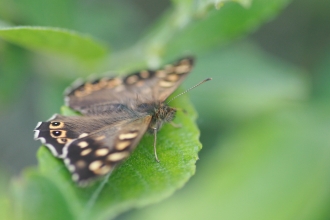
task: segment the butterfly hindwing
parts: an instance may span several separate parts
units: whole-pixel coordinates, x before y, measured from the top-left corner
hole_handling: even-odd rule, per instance
[[[79,136],[79,133],[77,133],[68,127],[65,121],[65,117],[60,115],[55,114],[55,115],[51,117],[48,121],[44,122],[39,122],[34,130],[34,139],[36,140],[40,139],[42,143],[48,147],[55,157],[62,157],[63,155],[63,148],[66,143],[71,141]]]
[[[85,136],[95,131],[105,127],[125,120],[129,118],[135,118],[142,117],[146,114],[132,114],[132,110],[130,110],[127,106],[123,105],[108,105],[95,109],[100,112],[104,111],[104,114],[100,114],[89,116],[71,116],[69,117],[56,114],[47,121],[45,122],[39,122],[34,131],[35,131],[34,138],[39,140],[50,149],[54,156],[59,157],[63,157],[63,148],[68,142],[72,141],[77,138]]]
[[[64,149],[64,160],[67,167],[72,173],[72,179],[82,185],[97,177],[102,176],[108,173],[113,169],[115,165],[119,163],[128,157],[133,149],[135,148],[147,129],[151,119],[151,115],[146,117],[118,122],[119,123],[112,126],[106,126],[94,132],[89,135],[75,140],[67,144]]]
[[[167,65],[164,68],[156,70],[143,70],[123,77],[103,78],[92,82],[82,83],[77,83],[71,88],[66,90],[66,104],[70,107],[84,113],[84,109],[89,109],[91,106],[98,105],[102,103],[123,103],[127,99],[138,99],[141,103],[153,101],[158,101],[163,102],[168,96],[174,92],[191,70],[194,62],[193,58],[188,57],[177,61],[175,64]]]

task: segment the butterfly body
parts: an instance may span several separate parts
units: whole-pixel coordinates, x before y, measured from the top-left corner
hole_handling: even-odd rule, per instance
[[[170,122],[175,118],[176,109],[168,105],[165,101],[181,83],[191,70],[193,63],[193,58],[185,58],[158,70],[144,70],[122,77],[105,78],[85,83],[77,83],[67,90],[65,100],[67,106],[82,113],[82,116],[69,116],[55,115],[45,122],[39,122],[35,130],[35,139],[40,139],[42,143],[48,147],[55,156],[63,159],[67,167],[72,174],[72,179],[82,185],[95,178],[109,173],[115,165],[126,159],[135,148],[142,137],[147,132],[154,134],[155,138],[154,148],[156,144],[156,134],[165,122]]]

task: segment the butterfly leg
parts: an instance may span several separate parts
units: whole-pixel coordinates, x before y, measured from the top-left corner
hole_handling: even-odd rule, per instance
[[[160,162],[157,155],[156,148],[157,133],[157,129],[156,128],[152,128],[154,129],[154,152],[155,158],[158,163]]]

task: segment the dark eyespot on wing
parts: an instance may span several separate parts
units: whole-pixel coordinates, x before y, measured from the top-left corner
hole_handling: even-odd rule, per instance
[[[141,138],[144,134],[151,120],[151,116],[145,116],[147,117],[140,118],[124,123],[119,126],[109,126],[99,130],[87,136],[74,140],[66,145],[65,146],[63,152],[65,164],[72,173],[72,179],[81,185],[88,183],[89,181],[107,174],[119,163],[126,159],[135,148]]]
[[[79,136],[79,134],[70,129],[69,130],[64,121],[65,117],[57,114],[55,114],[49,119],[45,122],[39,122],[35,128],[34,131],[34,139],[36,140],[40,140],[44,146],[45,145],[51,151],[54,156],[58,157],[62,157],[63,155],[63,149],[65,145],[66,144],[70,142]]]

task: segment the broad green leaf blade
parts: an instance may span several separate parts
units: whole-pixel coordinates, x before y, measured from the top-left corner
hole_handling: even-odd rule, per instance
[[[192,1],[175,1],[174,7],[168,10],[150,29],[143,39],[130,49],[119,54],[115,54],[115,58],[110,66],[125,66],[125,63],[119,62],[122,60],[126,61],[130,60],[138,65],[139,63],[147,61],[150,66],[158,66],[163,60],[168,60],[187,54],[199,54],[218,46],[223,45],[245,34],[255,30],[262,24],[270,20],[288,4],[291,0],[266,1],[268,0],[254,0],[248,8],[241,5],[247,5],[249,1],[232,1],[226,2],[218,11],[213,5],[209,8],[210,2],[199,2],[194,5]]]
[[[26,70],[27,62],[26,57],[27,59],[26,52],[21,48],[19,48],[12,45],[4,45],[3,49],[0,53],[0,78],[1,76],[0,85],[0,104],[1,102],[0,111],[1,111],[5,108],[7,103],[13,102],[17,97],[21,96],[22,90],[26,81],[29,76],[29,72]]]
[[[198,53],[203,52],[217,45],[222,45],[242,35],[252,31],[259,27],[263,23],[274,17],[280,10],[288,4],[289,0],[268,1],[266,0],[253,0],[251,6],[246,8],[236,3],[230,2],[226,3],[220,10],[211,10],[207,16],[203,16],[202,19],[197,20],[173,36],[164,49],[165,54],[169,54],[166,57],[173,54],[182,54],[182,51],[186,51],[192,53]]]
[[[182,125],[182,128],[175,128],[168,124],[164,126],[157,136],[157,151],[161,163],[156,163],[153,153],[153,135],[145,135],[135,151],[132,154],[123,164],[113,171],[108,181],[104,179],[87,188],[79,188],[71,179],[71,175],[64,165],[63,161],[53,157],[46,147],[41,148],[38,153],[38,158],[41,170],[32,177],[26,176],[24,187],[19,191],[16,190],[16,198],[25,208],[30,206],[24,203],[28,202],[20,197],[33,193],[41,202],[34,207],[34,212],[42,211],[43,206],[41,205],[43,200],[47,201],[47,195],[37,191],[31,191],[29,184],[37,185],[44,184],[50,194],[56,193],[58,198],[54,203],[64,203],[73,219],[109,219],[123,212],[132,208],[142,207],[161,200],[169,196],[176,190],[182,187],[195,172],[195,164],[198,157],[198,152],[201,148],[199,141],[199,132],[194,122],[196,118],[196,114],[194,110],[186,96],[182,96],[171,103],[171,105],[185,110],[185,112],[179,111],[174,122]],[[22,210],[23,214],[29,210]],[[58,208],[54,205],[54,211]],[[42,180],[42,178],[47,179],[47,181]],[[63,209],[61,204],[59,209]],[[48,185],[45,182],[50,181]]]
[[[105,57],[107,50],[104,44],[93,39],[89,36],[81,34],[76,32],[63,29],[56,28],[40,27],[13,27],[11,28],[4,28],[0,29],[0,37],[10,42],[14,43],[32,50],[54,53],[59,54],[69,55],[82,60],[89,61],[94,61]]]
[[[19,13],[21,13],[24,18],[24,23],[36,26],[46,26],[66,28],[71,28],[76,21],[75,16],[76,18],[76,9],[77,5],[73,1],[69,0],[48,0],[46,4],[43,0],[32,0],[34,1],[26,0],[20,0],[16,2],[16,8],[20,9]]]
[[[13,218],[12,214],[14,213],[12,209],[12,205],[10,200],[8,196],[9,195],[8,188],[9,183],[8,182],[9,177],[6,174],[1,168],[0,171],[0,219],[9,219],[9,220],[13,219]]]
[[[197,60],[195,70],[196,74],[192,74],[186,81],[186,85],[192,84],[203,78],[212,77],[213,81],[205,86],[200,86],[197,91],[193,91],[191,98],[201,116],[205,120],[209,120],[209,123],[214,125],[214,119],[225,121],[231,120],[236,121],[250,119],[265,112],[274,111],[291,102],[295,103],[309,99],[310,86],[309,79],[304,70],[288,63],[274,58],[272,55],[267,53],[253,43],[248,41],[243,41],[233,45],[225,47],[220,50],[215,50],[202,56]],[[212,97],[212,102],[204,98],[206,97]],[[204,126],[207,126],[207,121]]]
[[[43,219],[56,220],[60,219],[63,220],[67,220],[74,219],[68,204],[69,201],[66,201],[63,195],[52,181],[43,175],[35,169],[31,169],[29,170],[25,170],[23,178],[24,178],[24,182],[17,181],[13,182],[11,187],[12,195],[12,199],[14,206],[14,211],[13,215],[15,220],[34,220]]]
[[[236,2],[247,8],[250,7],[253,0],[200,0],[202,1],[198,1],[198,4],[197,9],[199,13],[200,14],[204,13],[211,8],[221,9],[222,5],[223,7],[225,3],[230,2]]]
[[[330,150],[329,145],[330,125],[329,108],[321,105],[315,106],[303,105],[293,107],[283,108],[276,112],[258,117],[231,133],[221,135],[217,146],[200,160],[197,174],[194,178],[180,193],[161,203],[133,213],[123,219],[156,219],[160,220],[171,219],[189,220],[206,219],[241,220],[269,219],[274,220],[286,220],[299,219],[303,220],[318,219],[329,219],[328,203],[330,196],[330,163],[329,158]]]
[[[326,54],[316,67],[315,82],[314,90],[314,94],[313,94],[316,99],[324,99],[328,104],[328,102],[330,95],[330,90],[329,86],[330,82],[330,78],[329,74],[330,70],[330,50],[329,48]]]

